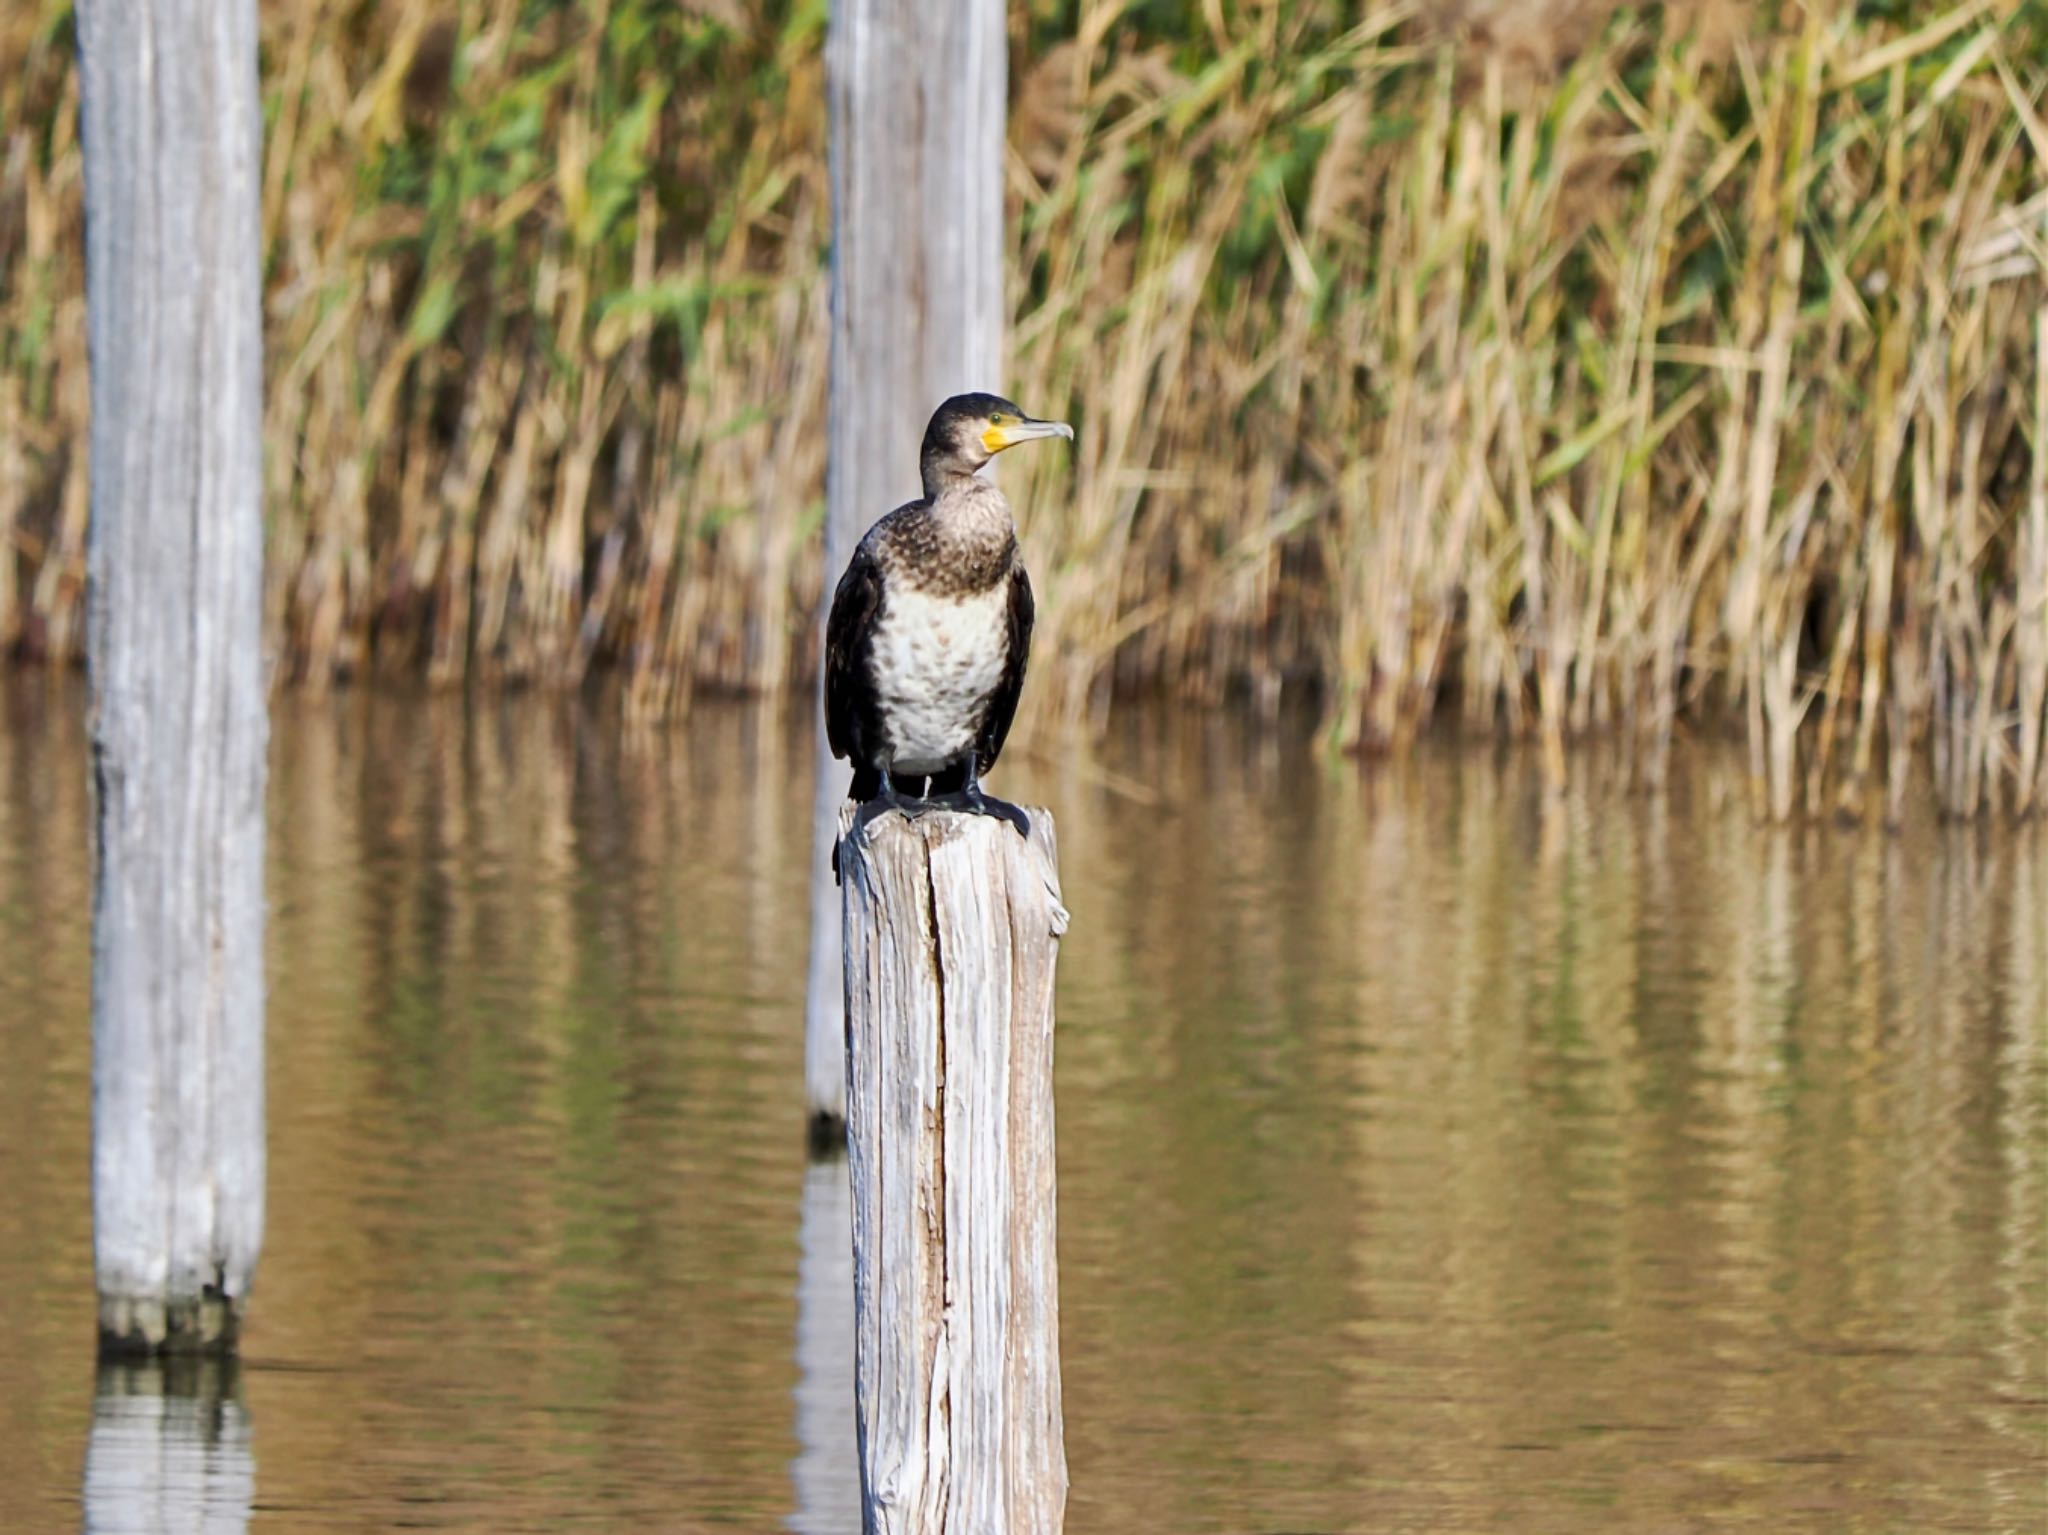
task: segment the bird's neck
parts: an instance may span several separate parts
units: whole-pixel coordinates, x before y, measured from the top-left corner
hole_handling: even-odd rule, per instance
[[[1005,543],[1015,534],[1010,506],[999,488],[989,481],[971,473],[950,472],[926,477],[925,486],[931,513],[945,540],[972,543]]]
[[[915,582],[963,594],[985,591],[1007,577],[1016,555],[1016,531],[1007,501],[995,485],[971,475],[959,475],[938,484],[926,501],[920,529],[910,536],[910,547],[918,550]]]
[[[925,498],[934,503],[949,492],[971,492],[977,488],[993,489],[993,482],[982,477],[977,470],[965,467],[957,455],[927,450],[920,459],[920,476]]]

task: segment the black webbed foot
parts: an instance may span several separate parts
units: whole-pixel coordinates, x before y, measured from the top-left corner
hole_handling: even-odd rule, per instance
[[[974,761],[971,755],[967,762],[963,785],[958,791],[944,796],[940,802],[953,809],[968,813],[990,816],[1008,821],[1027,841],[1031,835],[1029,817],[1015,804],[984,794],[979,784]]]
[[[1028,815],[1018,806],[1005,800],[975,792],[962,791],[963,808],[970,813],[990,816],[1008,821],[1027,841],[1032,833]]]
[[[930,776],[912,780],[926,793],[914,795],[901,791],[893,774],[880,773],[877,793],[859,804],[849,830],[849,836],[863,836],[871,823],[893,809],[913,820],[930,810],[941,808],[1007,820],[1027,841],[1031,833],[1030,819],[1020,807],[982,792],[971,756],[965,763],[961,787],[942,793],[931,793],[936,784]],[[830,858],[836,884],[843,877],[836,843]]]
[[[893,810],[904,809],[906,814],[912,813],[905,806],[889,797],[879,796],[862,803],[857,809],[849,830],[849,835],[857,837],[864,835],[869,825],[881,816]]]
[[[880,776],[879,790],[876,795],[860,803],[849,829],[849,836],[863,836],[872,822],[890,811],[898,811],[913,820],[941,804],[941,800],[918,795],[907,795],[899,791],[892,775],[885,773]],[[832,855],[832,868],[836,883],[841,877],[838,848],[835,843]]]

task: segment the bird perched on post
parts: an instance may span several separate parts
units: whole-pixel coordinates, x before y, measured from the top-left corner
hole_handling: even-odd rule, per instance
[[[1008,502],[997,487],[977,472],[998,453],[1022,442],[1074,433],[1066,423],[1033,419],[1003,397],[976,392],[950,398],[933,413],[919,458],[924,496],[883,516],[863,535],[836,589],[826,629],[825,718],[832,754],[852,761],[854,799],[861,802],[854,831],[891,808],[913,815],[938,806],[1007,819],[1028,837],[1029,821],[1018,807],[982,794],[978,778],[997,761],[1013,719],[1025,672],[1035,608]]]

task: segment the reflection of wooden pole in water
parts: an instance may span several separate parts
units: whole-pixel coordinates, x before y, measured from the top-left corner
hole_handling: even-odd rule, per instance
[[[841,819],[856,1348],[856,1397],[866,1535],[1055,1535],[1062,1527],[1067,1483],[1059,1381],[1052,1078],[1053,985],[1058,936],[1065,930],[1051,816],[1033,808],[1028,843],[1004,820],[945,812],[881,816],[862,837],[848,836],[852,807]]]
[[[83,1529],[86,1535],[128,1535],[159,1531],[195,1532],[199,1535],[241,1535],[250,1522],[254,1483],[249,1424],[241,1403],[234,1361],[186,1356],[162,1360],[108,1360],[100,1366],[83,1478]]]
[[[90,663],[97,850],[92,959],[94,1240],[102,1342],[129,1351],[231,1345],[261,1242],[263,1207],[263,881],[266,690],[262,653],[261,300],[259,186],[262,170],[255,0],[172,0],[143,8],[84,0],[78,6],[91,388]]]
[[[788,1526],[800,1535],[843,1535],[859,1526],[860,1497],[854,1418],[854,1300],[848,1172],[844,1156],[835,1154],[810,1160],[803,1182],[797,1286],[795,1429],[798,1451],[791,1468],[795,1507]]]

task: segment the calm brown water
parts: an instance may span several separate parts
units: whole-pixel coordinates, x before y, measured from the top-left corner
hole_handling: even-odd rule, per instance
[[[2048,1515],[2048,857],[2041,829],[1756,830],[1729,765],[1695,752],[1658,799],[1588,784],[1548,808],[1520,765],[1449,752],[1367,779],[1229,723],[1156,720],[1127,729],[1097,759],[1157,796],[1135,801],[1105,770],[1006,762],[999,786],[1055,808],[1074,925],[1061,960],[1059,1078],[1063,1343],[1073,1532],[2041,1531]],[[78,690],[20,677],[0,684],[0,1383],[0,1531],[854,1531],[843,1173],[805,1165],[799,1103],[809,742],[773,712],[706,705],[675,731],[625,736],[600,704],[343,698],[280,704],[273,757],[270,1228],[243,1368],[227,1381],[94,1372],[89,1245],[86,776]]]

